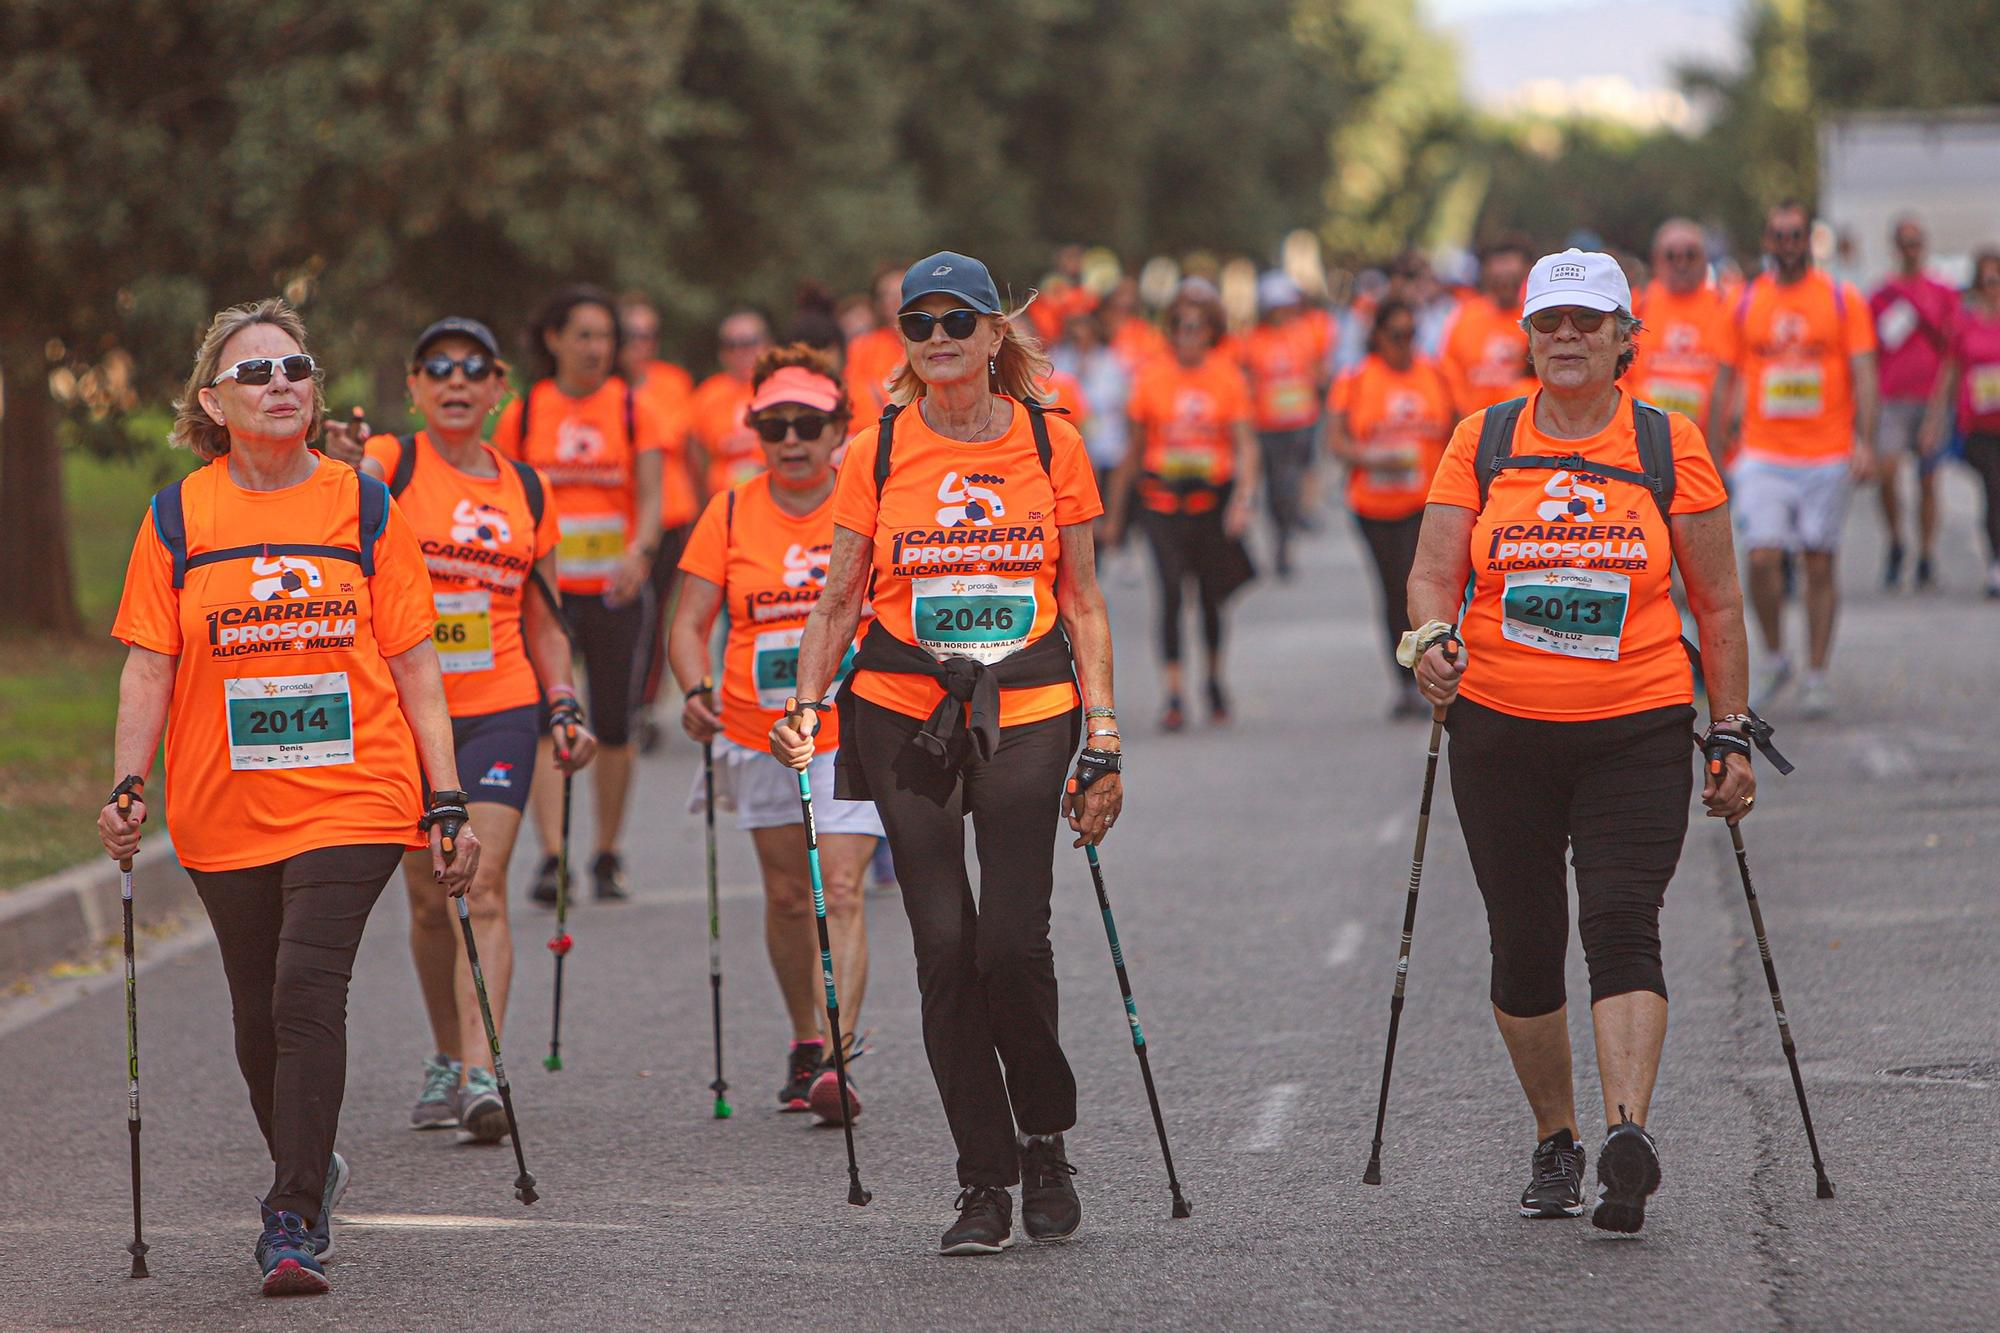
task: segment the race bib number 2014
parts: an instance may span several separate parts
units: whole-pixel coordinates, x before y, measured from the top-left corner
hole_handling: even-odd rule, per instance
[[[1629,577],[1616,572],[1560,568],[1509,572],[1506,577],[1502,609],[1502,634],[1506,640],[1555,654],[1597,660],[1618,660],[1629,599]]]
[[[224,682],[231,769],[236,770],[294,769],[354,763],[352,707],[347,672],[333,672],[315,675],[229,679]]]

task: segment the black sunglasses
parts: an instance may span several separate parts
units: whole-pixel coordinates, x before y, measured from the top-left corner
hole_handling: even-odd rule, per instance
[[[898,324],[904,338],[912,343],[921,343],[929,340],[935,327],[941,323],[947,336],[954,340],[963,340],[972,336],[978,326],[979,312],[965,307],[944,312],[941,316],[923,312],[910,312],[899,315]]]
[[[241,360],[223,371],[211,382],[211,388],[231,378],[245,386],[257,387],[269,384],[280,369],[288,382],[299,382],[311,378],[317,367],[312,357],[301,353],[278,358],[260,357]]]
[[[818,440],[833,420],[829,415],[821,413],[806,413],[791,417],[757,417],[750,423],[764,443],[775,444],[782,443],[789,432],[795,432],[800,442],[809,443]]]
[[[1774,228],[1767,230],[1766,236],[1772,241],[1787,242],[1796,242],[1806,239],[1808,234],[1807,230],[1803,228],[1792,228],[1778,229]]]
[[[1539,311],[1529,317],[1529,322],[1534,329],[1546,335],[1556,333],[1565,319],[1569,320],[1580,334],[1595,333],[1609,317],[1609,312],[1577,307],[1557,307]]]
[[[449,379],[455,369],[461,370],[467,380],[477,382],[488,378],[496,368],[492,359],[481,353],[470,354],[457,361],[441,352],[427,357],[418,363],[418,369],[431,380],[442,381]]]

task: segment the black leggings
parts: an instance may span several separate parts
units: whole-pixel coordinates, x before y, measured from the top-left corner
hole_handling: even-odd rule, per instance
[[[674,591],[679,578],[679,561],[692,528],[689,524],[663,529],[650,574],[654,610],[647,668],[641,698],[642,705],[649,708],[657,702],[665,672],[665,642]]]
[[[1984,529],[1988,544],[1989,560],[2000,562],[2000,435],[1974,433],[1966,439],[1964,449],[1966,460],[1978,474],[1984,490]]]
[[[591,724],[601,746],[622,746],[629,743],[636,703],[647,667],[651,629],[655,616],[651,586],[644,584],[635,600],[612,608],[600,594],[564,593],[563,607],[584,664]]]
[[[1267,504],[1275,528],[1277,553],[1280,561],[1288,564],[1292,535],[1303,527],[1303,504],[1305,480],[1310,467],[1318,427],[1314,425],[1287,430],[1258,432]]]
[[[265,1204],[316,1223],[343,1099],[347,1056],[346,1004],[353,963],[369,913],[405,850],[400,845],[365,844],[317,848],[268,865],[229,871],[189,871],[216,934],[232,1002],[236,1054],[257,1122],[275,1164],[274,1182]]]
[[[1224,635],[1223,608],[1231,590],[1225,586],[1219,567],[1229,542],[1223,527],[1224,500],[1215,509],[1199,514],[1164,514],[1146,510],[1142,521],[1153,553],[1159,585],[1158,632],[1162,662],[1177,665],[1182,659],[1183,594],[1186,582],[1195,581],[1199,602],[1202,640],[1212,662],[1220,655]]]
[[[958,1153],[959,1184],[1011,1186],[1020,1180],[1015,1132],[1056,1135],[1073,1127],[1076,1116],[1076,1082],[1058,1040],[1058,995],[1049,930],[1061,792],[1080,732],[1080,711],[1001,730],[998,750],[988,762],[969,758],[955,775],[909,744],[923,722],[858,698],[842,750],[859,762],[885,826],[915,946],[926,1049]],[[981,877],[977,901],[966,868],[964,822],[971,814]]]
[[[1580,930],[1594,1002],[1643,989],[1666,997],[1657,919],[1687,831],[1694,767],[1691,706],[1675,705],[1608,719],[1562,723],[1520,718],[1459,698],[1448,714],[1451,789],[1489,921],[1492,958],[1491,1000],[1501,1012],[1521,1019],[1552,1013],[1565,1005],[1564,965],[1569,937],[1568,892],[1562,854],[1568,845],[1576,874]]]
[[[1376,519],[1356,515],[1356,522],[1375,565],[1382,598],[1381,606],[1392,675],[1401,678],[1402,669],[1394,656],[1403,636],[1411,627],[1407,607],[1407,582],[1413,566],[1423,519],[1422,510],[1401,519]]]

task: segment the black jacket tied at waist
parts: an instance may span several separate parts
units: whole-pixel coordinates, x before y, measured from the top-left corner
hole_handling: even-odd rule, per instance
[[[946,692],[911,742],[948,772],[955,771],[968,756],[989,760],[999,747],[1001,688],[1030,688],[1074,683],[1075,675],[1072,648],[1059,622],[1038,640],[990,666],[963,655],[936,660],[928,651],[893,636],[878,619],[868,630],[836,698],[842,736],[852,735],[854,720],[853,676],[863,671],[930,677]],[[871,799],[852,747],[842,744],[837,761],[837,794],[846,799]],[[969,737],[969,750],[959,742]]]

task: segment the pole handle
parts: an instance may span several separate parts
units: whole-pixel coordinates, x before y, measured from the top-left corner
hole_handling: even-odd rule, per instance
[[[120,791],[117,795],[117,806],[121,817],[129,817],[132,805],[132,799],[130,791]],[[134,858],[124,857],[119,860],[119,865],[121,872],[129,873],[133,870]]]

